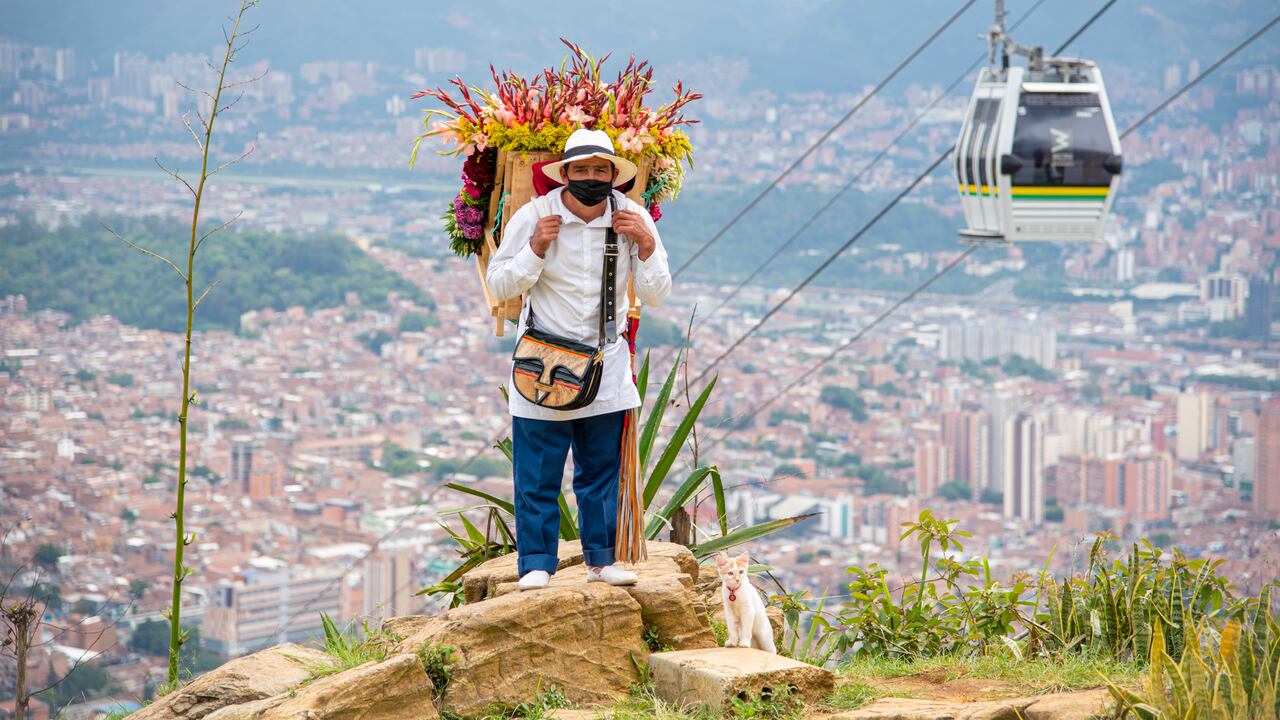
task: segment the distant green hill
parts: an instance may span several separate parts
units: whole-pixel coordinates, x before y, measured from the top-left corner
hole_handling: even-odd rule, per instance
[[[180,332],[185,326],[185,295],[181,279],[164,263],[130,248],[106,231],[96,218],[53,231],[25,219],[0,229],[0,296],[24,293],[33,309],[53,308],[71,313],[77,321],[107,313],[130,325]],[[250,230],[240,232],[227,230],[211,236],[196,254],[196,296],[216,278],[222,279],[198,307],[196,328],[238,330],[240,314],[252,309],[283,308],[299,305],[312,309],[340,305],[348,291],[357,292],[363,303],[381,306],[392,289],[425,305],[427,300],[416,286],[386,270],[341,235],[327,234],[303,237]],[[184,269],[189,228],[170,220],[125,220],[116,218],[103,221],[137,244],[164,255]]]

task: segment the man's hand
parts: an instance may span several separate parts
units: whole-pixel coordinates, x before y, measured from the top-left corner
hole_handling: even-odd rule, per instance
[[[613,215],[613,227],[617,233],[624,234],[638,246],[638,259],[645,262],[656,248],[656,241],[649,231],[641,216],[637,212],[626,210],[618,210]]]
[[[546,251],[553,240],[557,238],[562,219],[559,215],[549,215],[539,219],[531,240],[531,246],[535,254],[541,258],[545,258]]]

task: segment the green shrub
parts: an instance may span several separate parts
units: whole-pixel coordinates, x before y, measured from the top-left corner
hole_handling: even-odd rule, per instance
[[[1228,620],[1221,628],[1210,617],[1187,623],[1185,643],[1179,656],[1166,653],[1165,623],[1156,623],[1152,629],[1148,672],[1141,691],[1133,692],[1108,681],[1108,688],[1117,702],[1119,718],[1222,718],[1226,720],[1257,720],[1277,717],[1280,707],[1280,625],[1271,609],[1271,587],[1267,587],[1254,608]]]

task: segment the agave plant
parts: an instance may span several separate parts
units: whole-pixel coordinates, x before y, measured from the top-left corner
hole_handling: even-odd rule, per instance
[[[659,452],[659,431],[670,403],[680,362],[679,352],[641,427],[638,443],[639,474],[643,483],[642,496],[646,538],[656,540],[664,527],[670,527],[673,515],[701,491],[709,487],[716,511],[718,535],[689,548],[698,559],[789,527],[812,516],[807,514],[731,529],[727,517],[723,480],[717,465],[700,465],[691,469],[675,487],[666,502],[658,503],[659,490],[674,477],[676,463],[716,383],[714,377],[692,403]],[[507,521],[515,516],[513,502],[459,483],[448,483],[445,487],[484,500],[484,504],[455,511],[463,524],[465,533],[456,532],[441,523],[459,546],[464,562],[441,581],[417,594],[452,593],[451,607],[461,602],[460,579],[469,570],[489,558],[515,551],[514,537]],[[561,540],[578,540],[576,515],[562,491],[557,498],[560,510],[559,535]],[[650,373],[649,358],[647,354],[636,379],[643,413]],[[464,511],[482,509],[488,512],[489,525],[484,533],[466,518]],[[511,462],[513,457],[510,439],[505,439],[496,445]]]
[[[1168,653],[1163,622],[1152,627],[1149,670],[1140,692],[1128,690],[1108,681],[1108,688],[1117,703],[1117,717],[1135,717],[1144,720],[1184,718],[1234,720],[1275,720],[1280,714],[1280,626],[1271,609],[1272,585],[1262,591],[1254,610],[1229,619],[1218,632],[1216,623],[1209,617],[1187,624],[1184,645],[1179,656]],[[1217,635],[1217,648],[1210,640]]]
[[[1087,651],[1123,658],[1148,658],[1158,627],[1165,652],[1172,657],[1181,657],[1185,641],[1184,628],[1189,625],[1239,614],[1249,601],[1235,597],[1226,579],[1218,572],[1223,560],[1198,559],[1190,560],[1175,549],[1171,560],[1165,563],[1162,551],[1145,541],[1133,545],[1125,560],[1106,561],[1105,544],[1110,536],[1100,535],[1091,548],[1087,573],[1060,581],[1042,575],[1039,590],[1044,600],[1044,609],[1028,621],[1032,650],[1051,655]]]

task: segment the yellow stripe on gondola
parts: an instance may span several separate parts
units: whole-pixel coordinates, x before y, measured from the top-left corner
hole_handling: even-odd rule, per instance
[[[982,185],[975,185],[971,184],[967,185],[962,184],[959,191],[963,194],[976,195],[989,195],[998,194],[998,186]]]
[[[1093,198],[1105,198],[1109,192],[1109,187],[1105,186],[1097,187],[1049,186],[1013,186],[1012,191],[1013,197],[1026,196],[1063,196]]]

